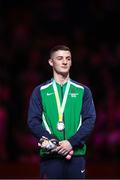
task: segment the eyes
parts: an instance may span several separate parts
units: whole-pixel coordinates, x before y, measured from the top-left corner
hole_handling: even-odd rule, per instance
[[[58,56],[54,59],[59,60],[63,60],[64,58],[63,56]],[[65,60],[70,61],[71,61],[71,57],[67,56],[69,57],[65,57],[65,58]]]

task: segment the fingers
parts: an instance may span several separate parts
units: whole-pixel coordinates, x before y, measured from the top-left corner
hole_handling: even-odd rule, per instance
[[[38,146],[41,147],[41,145],[38,141]]]
[[[68,153],[72,156],[74,152],[73,150],[72,150]]]
[[[67,150],[69,152],[72,148],[72,147],[69,141],[65,140],[61,141],[60,140],[59,144],[62,148]]]
[[[62,149],[58,151],[58,155],[59,154],[64,156],[68,154],[68,151],[64,150],[66,149]]]
[[[52,153],[57,152],[57,148],[54,148],[53,150],[52,148],[50,152]]]
[[[67,160],[70,160],[72,156],[69,154],[65,157]]]
[[[66,156],[69,152],[70,151],[66,148],[61,146],[59,146],[56,148],[56,152],[61,155]],[[72,151],[71,154],[72,156]]]

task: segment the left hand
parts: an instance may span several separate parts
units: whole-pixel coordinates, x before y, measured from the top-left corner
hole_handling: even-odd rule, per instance
[[[69,141],[68,140],[64,140],[59,142],[59,146],[57,146],[56,151],[59,153],[57,154],[66,155],[72,150],[72,147]]]

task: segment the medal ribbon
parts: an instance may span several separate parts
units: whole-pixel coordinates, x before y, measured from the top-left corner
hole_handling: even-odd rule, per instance
[[[70,80],[68,80],[65,91],[63,98],[62,105],[60,105],[60,100],[57,87],[55,80],[53,80],[53,87],[55,95],[57,105],[58,111],[58,117],[59,115],[58,121],[61,122],[63,121],[63,114],[65,107],[65,106],[67,99],[68,94],[70,86]]]

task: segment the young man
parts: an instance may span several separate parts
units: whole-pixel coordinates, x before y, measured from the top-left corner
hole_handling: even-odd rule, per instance
[[[38,86],[34,89],[30,99],[30,102],[28,114],[28,124],[32,132],[37,139],[41,141],[39,143],[40,147],[40,154],[41,158],[40,163],[40,178],[43,179],[45,178],[50,179],[81,179],[85,178],[85,166],[86,142],[89,136],[93,129],[96,117],[96,115],[92,95],[90,89],[87,87],[70,79],[69,73],[72,63],[71,52],[69,48],[63,45],[60,45],[55,47],[51,50],[50,55],[49,63],[53,70],[53,78],[43,84]],[[55,140],[55,145],[53,142],[54,148],[50,144]],[[50,146],[46,146],[49,144]]]

